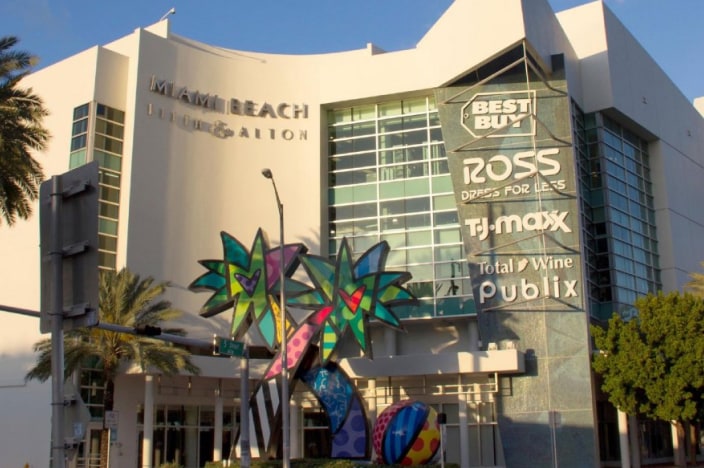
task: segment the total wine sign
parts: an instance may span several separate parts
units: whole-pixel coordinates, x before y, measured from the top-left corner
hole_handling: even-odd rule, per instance
[[[514,79],[504,76],[500,81],[472,87],[451,87],[435,90],[467,258],[469,263],[474,294],[478,312],[496,310],[583,309],[581,274],[579,220],[569,106],[565,80],[545,81],[524,75]]]

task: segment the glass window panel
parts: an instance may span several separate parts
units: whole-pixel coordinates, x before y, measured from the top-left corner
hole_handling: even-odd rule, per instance
[[[368,104],[370,105],[359,106],[355,106],[352,110],[352,117],[354,121],[362,120],[366,120],[373,119],[376,114],[376,109],[374,104]]]
[[[87,118],[74,122],[72,128],[72,135],[75,136],[79,134],[86,133],[88,124],[88,120]]]
[[[381,231],[391,231],[398,230],[406,228],[405,221],[403,217],[399,216],[397,217],[386,218],[381,220]]]
[[[439,116],[434,112],[433,112],[429,114],[429,124],[431,127],[434,126],[438,126],[440,125]]]
[[[608,131],[604,131],[603,134],[603,140],[614,149],[619,150],[621,149],[621,140],[619,137]]]
[[[370,137],[357,138],[352,140],[352,151],[355,152],[369,151],[375,149],[375,135]]]
[[[620,167],[625,165],[624,157],[622,153],[616,149],[615,149],[608,145],[604,146],[604,155],[609,161],[618,164]]]
[[[433,175],[449,174],[449,167],[446,160],[434,160],[431,164],[431,171]],[[450,185],[451,187],[451,183],[449,180],[445,181],[441,178],[440,180],[447,183],[444,185]]]
[[[375,218],[373,219],[369,219],[359,220],[355,221],[354,226],[354,235],[364,235],[378,232],[379,228],[377,219]]]
[[[352,131],[353,125],[338,125],[336,126],[332,126],[328,128],[328,135],[329,139],[337,139],[351,137],[352,135]]]
[[[628,211],[628,202],[626,198],[622,195],[616,193],[612,191],[609,191],[609,203],[613,206],[618,208],[624,211]]]
[[[117,221],[105,219],[106,218],[99,218],[99,233],[103,233],[115,236],[117,235]]]
[[[354,187],[333,187],[328,190],[328,201],[332,204],[349,203],[354,201]]]
[[[427,132],[424,128],[423,130],[413,131],[402,134],[404,135],[403,143],[407,145],[412,145],[421,144],[427,141],[427,136],[428,136]]]
[[[117,238],[110,236],[100,234],[99,237],[99,250],[106,250],[114,252],[117,250]]]
[[[379,121],[379,133],[385,133],[398,132],[403,130],[403,117],[395,117],[397,118],[385,119]]]
[[[404,166],[398,165],[397,166],[385,167],[380,167],[380,177],[382,181],[401,180],[405,178],[405,170]]]
[[[464,258],[463,248],[459,245],[451,245],[449,246],[443,246],[435,247],[435,257],[436,261],[458,260]]]
[[[102,152],[95,149],[94,154],[95,159],[98,161],[100,166],[109,169],[120,172],[121,168],[121,157]]]
[[[83,135],[79,135],[72,138],[71,141],[71,145],[70,149],[72,152],[79,149],[84,148],[86,147],[87,141],[87,137],[84,133]]]
[[[353,195],[354,193],[353,202],[360,202],[374,200],[376,199],[376,185],[372,184],[367,184],[363,185],[360,185],[353,188]]]
[[[397,115],[401,115],[403,110],[402,101],[392,101],[390,102],[380,103],[378,106],[378,114],[380,117]]]
[[[416,98],[404,100],[402,104],[404,113],[412,113],[425,112],[426,108],[426,97],[420,97]]]
[[[612,177],[613,178],[608,178],[608,180],[607,184],[609,188],[621,194],[626,194],[626,184],[622,181]]]
[[[404,196],[405,190],[405,186],[402,180],[398,182],[393,182],[383,183],[379,185],[379,198],[382,200],[391,198],[395,198]]]
[[[458,243],[462,241],[460,232],[459,228],[455,229],[449,229],[439,230],[435,231],[435,239],[436,243],[441,244],[451,244]]]
[[[429,179],[423,178],[414,178],[416,179],[406,180],[404,184],[404,194],[406,197],[427,196],[430,191],[429,183]],[[429,198],[426,198],[428,205],[428,210],[430,202]]]
[[[380,152],[379,165],[385,165],[406,162],[406,148],[395,148],[397,149],[386,150]]]
[[[329,150],[330,154],[338,154],[349,153],[353,151],[353,146],[352,140],[342,140],[334,141],[329,144]]]
[[[406,254],[405,250],[398,249],[394,250],[392,249],[387,257],[387,267],[392,267],[405,266],[407,263]]]
[[[86,149],[81,150],[77,151],[70,154],[69,169],[72,169],[86,164]]]
[[[411,274],[413,279],[418,281],[429,280],[433,281],[433,270],[432,265],[428,264],[423,265],[409,265],[406,270]]]
[[[432,248],[428,247],[429,248],[421,248],[411,249],[407,251],[407,255],[408,263],[425,263],[432,262]],[[410,246],[414,244],[409,243]]]
[[[97,105],[96,115],[106,118],[106,119],[121,123],[124,123],[124,112],[118,110],[101,104]]]
[[[422,161],[427,159],[427,148],[424,146],[419,146],[415,147],[411,147],[406,149],[406,160],[410,162],[413,161]]]
[[[433,197],[433,204],[435,211],[444,210],[456,210],[456,206],[455,199],[453,194],[447,194],[443,195],[437,195]]]
[[[356,237],[352,239],[352,244],[353,250],[355,254],[361,254],[366,251],[374,245],[378,243],[377,236],[359,236],[361,237]]]
[[[449,225],[455,225],[459,223],[458,215],[457,211],[453,211],[449,212],[435,213],[434,216],[434,223],[436,226]]]
[[[432,299],[423,299],[412,305],[407,305],[395,307],[394,310],[399,319],[421,318],[434,316],[434,307]]]
[[[103,134],[120,139],[123,139],[124,127],[121,125],[117,124],[106,121],[102,119],[96,119],[96,131]]]
[[[368,121],[356,123],[351,126],[352,136],[360,136],[371,135],[376,133],[376,125],[375,121]]]
[[[85,104],[75,108],[73,114],[73,120],[78,120],[80,119],[88,116],[89,108],[89,104]]]
[[[100,186],[100,191],[99,196],[100,200],[109,201],[115,203],[119,203],[120,192],[119,188],[110,187],[104,186]]]
[[[345,108],[341,109],[334,109],[328,110],[328,122],[333,123],[350,122],[352,119],[351,108]]]
[[[111,186],[116,187],[120,187],[120,178],[121,180],[120,174],[104,170],[99,170],[99,182],[102,184]]]
[[[391,148],[404,145],[403,133],[394,133],[396,134],[381,135],[379,138],[379,144],[380,148]]]
[[[625,170],[621,167],[615,164],[611,161],[606,161],[606,166],[607,172],[608,174],[618,178],[619,179],[624,180],[625,178]]]
[[[100,216],[116,219],[118,219],[119,215],[119,207],[120,206],[106,203],[99,203],[99,210]]]
[[[432,177],[432,189],[433,193],[452,193],[452,182],[450,176],[440,176],[438,177]]]
[[[381,240],[387,241],[392,251],[399,248],[405,246],[406,240],[405,234],[401,233],[396,233],[394,234],[385,234],[381,236]]]
[[[417,115],[409,116],[403,118],[403,126],[404,130],[419,129],[421,128],[424,129],[427,127],[427,118],[426,114]]]
[[[422,231],[412,231],[407,234],[407,245],[411,246],[430,245],[432,242],[432,232],[429,230],[424,230]]]
[[[431,226],[431,218],[430,214],[422,214],[418,215],[414,215],[406,216],[406,226],[410,229],[418,228],[422,228]]]
[[[111,269],[116,269],[116,255],[113,253],[111,253],[100,251],[98,253],[98,262],[100,266]]]
[[[435,159],[436,158],[445,158],[446,156],[444,144],[433,144],[429,146],[430,150],[430,157]]]
[[[337,222],[330,225],[330,229],[331,235],[334,235],[335,237],[352,236],[354,233],[354,221],[347,221],[343,222]]]

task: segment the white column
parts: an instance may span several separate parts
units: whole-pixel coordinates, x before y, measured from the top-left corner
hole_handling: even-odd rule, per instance
[[[366,396],[368,411],[369,423],[369,427],[373,428],[376,422],[378,409],[377,407],[376,386],[376,378],[369,378],[367,386],[367,392]],[[373,444],[371,444],[371,459],[376,460],[377,455],[374,451]]]
[[[628,415],[620,410],[617,410],[619,437],[619,442],[621,457],[621,464],[622,468],[631,468],[628,422]]]
[[[641,467],[640,442],[640,434],[638,421],[636,416],[632,416],[628,416],[629,434],[630,450],[630,454],[631,466],[636,467]]]
[[[458,397],[458,410],[459,412],[458,417],[460,445],[460,464],[461,468],[468,468],[470,463],[469,444],[468,418],[467,411],[467,393],[460,393]]]
[[[154,421],[154,376],[149,374],[145,374],[145,390],[144,399],[143,422],[143,436],[142,459],[142,468],[152,468],[153,439]]]
[[[290,455],[292,459],[298,458],[302,458],[301,449],[301,435],[302,428],[300,415],[301,411],[301,406],[295,398],[291,400],[290,411]]]
[[[214,424],[214,438],[213,461],[218,461],[222,460],[222,449],[223,427],[223,409],[222,386],[221,380],[219,378],[215,394]]]
[[[677,426],[673,421],[671,425],[671,433],[673,445],[674,460],[675,466],[684,466],[686,463],[686,457],[684,449],[684,445],[680,445],[680,438],[678,435],[678,430]],[[686,439],[686,433],[685,435],[685,441]]]

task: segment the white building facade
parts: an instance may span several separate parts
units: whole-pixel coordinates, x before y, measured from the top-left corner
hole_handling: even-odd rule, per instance
[[[675,448],[667,427],[630,419],[631,447],[640,433],[656,434],[636,448],[619,447],[619,433],[628,427],[600,393],[590,369],[589,323],[606,321],[614,311],[629,316],[634,299],[649,292],[679,290],[704,258],[704,214],[691,201],[700,196],[704,167],[704,128],[702,117],[604,4],[595,2],[557,14],[543,0],[461,0],[453,4],[412,50],[386,52],[371,44],[363,50],[308,56],[293,56],[236,51],[197,42],[171,33],[168,19],[50,66],[25,80],[44,100],[51,114],[44,122],[53,135],[46,155],[37,155],[49,177],[96,159],[101,165],[100,261],[103,268],[122,268],[173,283],[167,298],[186,313],[180,323],[192,338],[206,341],[229,334],[229,312],[205,319],[197,314],[208,297],[186,287],[204,272],[198,260],[221,257],[221,230],[248,246],[261,226],[275,246],[279,231],[276,198],[261,169],[271,168],[285,209],[286,243],[304,243],[312,253],[334,256],[345,238],[357,256],[381,240],[390,243],[389,268],[413,274],[407,286],[420,300],[414,305],[395,308],[406,333],[373,327],[374,360],[361,356],[354,346],[343,346],[337,358],[364,398],[370,426],[385,407],[406,397],[426,402],[447,416],[446,460],[463,466],[595,466],[620,463],[626,456],[671,461]],[[161,376],[127,368],[117,381],[111,467],[157,466],[172,461],[190,468],[228,457],[239,419],[239,360],[196,355],[201,376]],[[16,464],[48,465],[51,410],[47,388],[21,379],[34,360],[30,345],[41,338],[35,318],[3,316],[2,353],[18,364],[3,371],[0,390],[28,419],[13,430],[4,422],[0,453],[16,453]],[[2,303],[34,310],[39,306],[39,231],[38,216],[0,233]],[[327,456],[327,417],[312,394],[299,384],[291,398],[291,456]],[[83,397],[96,416],[74,463],[86,467],[96,457],[102,419],[100,383],[88,369],[78,383]],[[252,360],[252,383],[261,377],[266,361]]]

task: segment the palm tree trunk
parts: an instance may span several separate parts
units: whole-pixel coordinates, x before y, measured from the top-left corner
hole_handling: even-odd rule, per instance
[[[100,445],[100,468],[108,468],[109,446],[110,432],[108,428],[103,428],[101,432]]]

